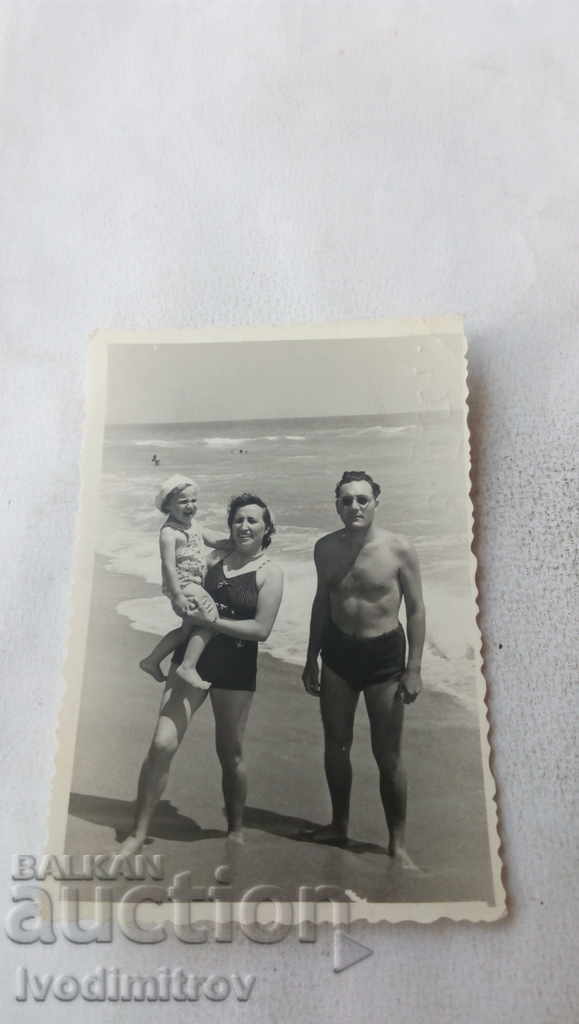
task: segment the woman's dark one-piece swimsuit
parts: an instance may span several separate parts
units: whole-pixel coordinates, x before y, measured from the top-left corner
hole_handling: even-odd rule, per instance
[[[258,645],[256,641],[247,641],[215,633],[199,659],[197,669],[202,679],[211,683],[214,688],[233,690],[254,691],[256,687],[256,674]],[[228,579],[224,576],[222,561],[208,568],[204,586],[216,603],[220,617],[225,619],[246,620],[254,619],[257,608],[258,590],[256,579],[256,570],[240,574]],[[182,644],[175,650],[173,661],[178,665],[182,661],[186,645]]]

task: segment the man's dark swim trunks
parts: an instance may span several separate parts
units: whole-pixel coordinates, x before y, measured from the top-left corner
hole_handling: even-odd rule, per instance
[[[376,637],[366,638],[355,637],[344,633],[330,620],[324,632],[321,655],[323,663],[348,683],[355,691],[360,692],[367,686],[388,681],[400,679],[405,669],[406,640],[403,628],[400,623],[396,629]]]

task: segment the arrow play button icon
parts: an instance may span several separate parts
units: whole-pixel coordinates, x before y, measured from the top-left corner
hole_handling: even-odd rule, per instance
[[[364,960],[373,954],[373,950],[351,938],[344,932],[340,930],[336,930],[334,937],[334,972],[339,973],[356,964]]]

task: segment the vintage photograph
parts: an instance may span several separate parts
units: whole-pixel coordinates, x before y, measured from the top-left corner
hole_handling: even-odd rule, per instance
[[[98,332],[91,340],[81,494],[66,680],[50,824],[50,854],[162,855],[167,878],[188,870],[199,887],[225,880],[237,900],[253,886],[271,886],[294,902],[302,886],[333,886],[370,920],[498,919],[504,914],[494,783],[490,772],[487,711],[478,632],[466,395],[466,345],[459,317],[428,321],[371,322],[307,328],[149,332]],[[114,885],[118,896],[131,884],[122,877]]]

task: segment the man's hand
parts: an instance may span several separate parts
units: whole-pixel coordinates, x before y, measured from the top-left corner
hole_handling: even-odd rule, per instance
[[[420,669],[410,669],[406,670],[402,677],[398,691],[398,694],[405,704],[410,704],[414,702],[422,690],[422,681]]]
[[[320,680],[318,663],[317,659],[307,661],[302,675],[302,679],[306,692],[311,695],[319,697],[320,693]]]

